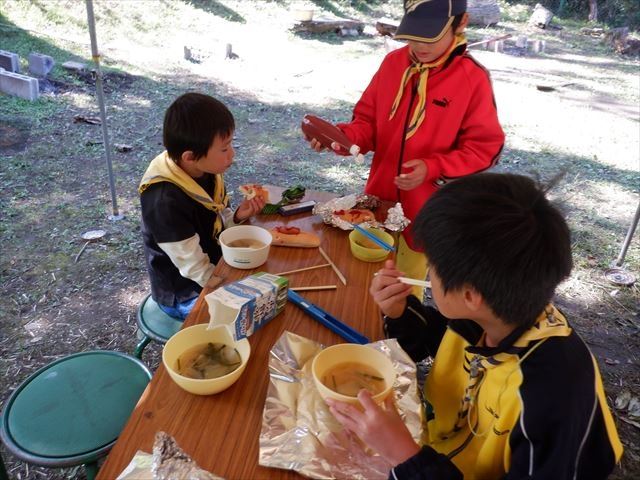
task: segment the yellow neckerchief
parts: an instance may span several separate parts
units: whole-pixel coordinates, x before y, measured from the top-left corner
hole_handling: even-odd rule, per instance
[[[144,192],[148,186],[156,183],[165,182],[173,183],[193,199],[208,209],[218,214],[228,206],[229,198],[225,191],[223,174],[215,174],[215,185],[213,198],[190,176],[171,159],[166,151],[153,159],[142,178],[138,188],[140,195]],[[216,215],[213,234],[214,238],[222,229],[223,225],[220,215]]]
[[[513,353],[502,352],[487,357],[474,353],[469,361],[469,379],[464,391],[456,422],[451,431],[440,436],[441,440],[447,439],[467,425],[474,436],[484,436],[493,427],[493,423],[488,429],[483,432],[477,432],[472,424],[472,409],[476,404],[476,400],[487,370],[491,369],[505,362]],[[550,337],[561,336],[568,336],[572,331],[565,318],[551,303],[538,318],[533,326],[522,334],[513,344],[510,350],[514,349],[524,349],[531,343],[536,342],[517,362],[515,367],[508,374],[498,395],[498,407],[502,396],[508,384],[509,377],[520,368],[520,364],[532,353]],[[484,343],[484,333],[479,343]],[[499,417],[499,412],[494,417],[493,422]]]
[[[429,72],[430,69],[440,66],[446,62],[454,50],[467,42],[466,37],[462,34],[457,34],[446,52],[437,59],[429,63],[421,63],[416,61],[412,54],[411,58],[414,62],[405,71],[402,78],[400,86],[390,112],[389,120],[393,119],[401,100],[406,86],[415,73],[419,75],[417,92],[418,96],[418,102],[406,131],[405,138],[408,139],[415,133],[425,118],[425,113],[427,94],[427,87]]]

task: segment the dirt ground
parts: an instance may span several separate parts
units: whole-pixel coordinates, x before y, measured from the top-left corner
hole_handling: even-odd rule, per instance
[[[371,1],[373,7],[356,10],[341,3],[313,2],[326,12],[361,18],[367,23],[363,36],[293,34],[289,2],[176,2],[96,2],[98,36],[103,57],[110,143],[130,145],[129,152],[112,151],[119,211],[125,218],[114,222],[100,126],[75,120],[74,116],[98,117],[93,76],[63,72],[59,65],[68,60],[86,60],[89,54],[83,2],[22,2],[0,1],[0,25],[11,25],[0,47],[8,50],[34,48],[54,56],[58,66],[41,87],[43,97],[33,104],[0,95],[0,232],[1,236],[0,277],[0,405],[32,371],[63,355],[95,348],[132,352],[136,342],[135,309],[149,289],[140,240],[137,184],[148,163],[161,149],[162,113],[175,97],[191,89],[206,92],[224,100],[236,117],[236,162],[225,177],[231,191],[246,182],[304,186],[344,194],[362,190],[369,168],[347,159],[310,151],[298,128],[304,113],[313,113],[333,121],[348,120],[352,107],[387,51],[388,40],[375,34],[374,21],[383,16],[398,16],[398,5]],[[503,54],[472,48],[473,54],[490,70],[507,143],[498,171],[520,172],[549,179],[564,169],[567,173],[551,196],[563,206],[573,233],[575,270],[571,278],[559,288],[557,301],[589,344],[598,361],[626,453],[612,478],[640,478],[640,287],[613,285],[603,275],[618,255],[637,206],[640,190],[639,59],[619,57],[569,23],[557,30],[536,31],[517,21],[524,11],[503,6],[506,20],[493,28],[470,28],[470,41],[510,32]],[[80,468],[58,471],[29,467],[2,450],[11,478],[84,478]],[[640,275],[640,248],[636,233],[623,265],[631,274]],[[545,53],[538,54],[514,46],[518,34],[546,41]],[[153,343],[145,350],[144,362],[156,369],[161,348]],[[104,228],[107,236],[84,247],[82,232]],[[183,46],[191,46],[199,62],[184,60]],[[537,85],[557,86],[552,92],[539,92]],[[238,58],[225,58],[228,42]]]

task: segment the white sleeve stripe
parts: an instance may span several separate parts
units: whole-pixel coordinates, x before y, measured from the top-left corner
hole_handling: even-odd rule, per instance
[[[395,467],[391,469],[391,473],[394,479],[397,480],[398,480],[398,476],[397,478],[395,471]]]
[[[534,447],[527,433],[525,426],[524,417],[525,413],[525,409],[524,402],[520,390],[518,390],[518,395],[520,399],[521,403],[520,426],[524,436],[529,443],[529,465],[528,476],[532,476],[533,472],[534,458]]]
[[[596,411],[598,404],[598,397],[597,392],[594,396],[594,401],[589,421],[585,432],[579,447],[576,457],[574,467],[574,474],[573,479],[576,480],[578,472],[578,467],[583,448],[586,442],[588,436],[591,430]]]
[[[425,325],[428,325],[428,323],[425,317],[422,315],[412,307],[408,307],[407,309],[420,319]]]
[[[204,287],[212,274],[215,267],[211,262],[209,256],[204,253],[200,245],[200,236],[196,234],[188,239],[176,242],[168,242],[158,243],[158,245],[169,257],[171,261],[178,269],[181,275],[197,283],[202,287]]]

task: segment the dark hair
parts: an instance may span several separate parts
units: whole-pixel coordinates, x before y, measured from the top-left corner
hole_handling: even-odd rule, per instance
[[[170,158],[177,162],[185,151],[192,151],[196,160],[206,155],[216,136],[227,137],[233,133],[235,126],[233,115],[223,103],[213,97],[199,93],[192,92],[181,95],[170,105],[165,114],[163,128],[163,143]]]
[[[551,299],[558,284],[570,274],[572,266],[570,231],[561,213],[545,197],[546,191],[530,178],[512,174],[481,173],[458,179],[444,186],[429,199],[418,214],[413,229],[413,234],[417,244],[423,247],[430,264],[440,278],[445,292],[458,289],[467,284],[476,289],[493,312],[507,324],[531,325]]]
[[[463,13],[455,16],[451,24],[451,29],[454,34],[455,34],[455,31],[458,27],[462,21],[463,17],[464,17],[464,13]]]

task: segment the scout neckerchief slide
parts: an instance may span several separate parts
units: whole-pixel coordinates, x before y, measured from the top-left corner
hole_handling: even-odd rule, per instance
[[[222,174],[216,174],[214,192],[213,198],[191,177],[172,160],[166,151],[152,160],[141,181],[138,190],[141,195],[148,186],[156,183],[165,182],[173,183],[186,193],[191,198],[201,204],[206,208],[218,214],[219,214],[228,206],[229,200],[224,188],[224,180]],[[223,224],[220,215],[217,215],[214,224],[213,238],[222,231]]]
[[[429,73],[430,69],[440,66],[448,60],[452,52],[460,46],[467,43],[466,37],[462,34],[458,34],[447,51],[435,61],[428,63],[422,63],[418,62],[412,57],[413,62],[405,71],[402,78],[400,86],[390,112],[389,121],[393,118],[401,101],[406,86],[415,73],[419,75],[417,92],[418,96],[418,101],[406,131],[405,138],[408,139],[415,133],[425,118],[425,111],[427,95],[427,86]]]

